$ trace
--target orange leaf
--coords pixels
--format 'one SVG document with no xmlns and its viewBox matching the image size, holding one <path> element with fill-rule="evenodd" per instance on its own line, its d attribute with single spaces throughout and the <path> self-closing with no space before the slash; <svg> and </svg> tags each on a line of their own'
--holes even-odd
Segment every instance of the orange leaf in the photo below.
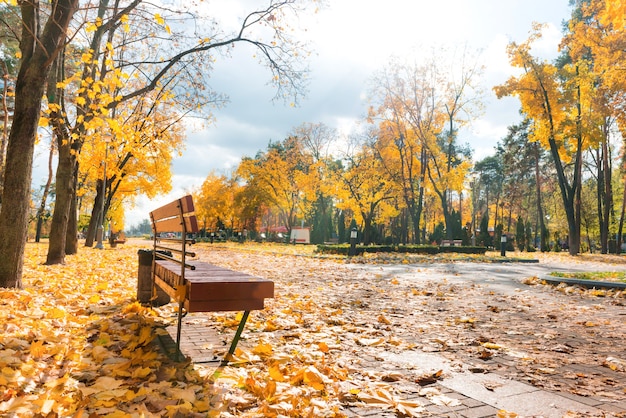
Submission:
<svg viewBox="0 0 626 418">
<path fill-rule="evenodd" d="M 278 365 L 274 365 L 269 368 L 269 374 L 272 379 L 276 381 L 283 382 L 286 380 Z"/>
<path fill-rule="evenodd" d="M 260 356 L 269 356 L 272 354 L 273 350 L 271 344 L 265 343 L 260 343 L 255 347 L 253 348 L 252 352 Z"/>
<path fill-rule="evenodd" d="M 43 346 L 44 342 L 43 340 L 38 340 L 40 341 L 35 341 L 31 343 L 30 350 L 31 357 L 38 358 L 46 354 L 46 347 Z"/>
</svg>

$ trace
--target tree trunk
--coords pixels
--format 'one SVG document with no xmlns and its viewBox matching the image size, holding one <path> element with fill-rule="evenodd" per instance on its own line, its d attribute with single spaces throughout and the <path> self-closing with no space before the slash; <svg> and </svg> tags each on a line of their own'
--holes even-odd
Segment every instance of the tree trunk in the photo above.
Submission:
<svg viewBox="0 0 626 418">
<path fill-rule="evenodd" d="M 597 178 L 596 201 L 596 209 L 600 234 L 600 245 L 602 254 L 607 254 L 608 250 L 608 231 L 606 227 L 603 208 L 605 201 L 605 197 L 604 190 L 605 192 L 603 168 L 602 148 L 601 147 L 595 150 L 596 156 L 596 174 Z"/>
<path fill-rule="evenodd" d="M 9 74 L 7 64 L 2 60 L 0 60 L 0 66 L 3 71 L 3 92 L 1 102 L 2 100 L 3 122 L 2 120 L 3 128 L 0 140 L 0 199 L 4 188 L 3 186 L 5 167 L 5 156 L 7 147 L 8 139 L 7 133 L 9 132 L 9 108 L 7 100 L 7 97 L 9 89 Z"/>
<path fill-rule="evenodd" d="M 426 179 L 426 167 L 428 163 L 426 150 L 423 146 L 420 155 L 420 182 L 418 192 L 418 204 L 416 214 L 416 225 L 414 226 L 416 235 L 415 240 L 415 244 L 420 244 L 424 242 L 420 236 L 420 224 L 422 218 L 422 214 L 424 205 L 424 187 Z M 425 231 L 426 227 L 424 226 L 421 230 Z"/>
<path fill-rule="evenodd" d="M 47 202 L 47 199 L 52 181 L 53 175 L 53 167 L 54 145 L 54 140 L 52 140 L 50 145 L 50 149 L 48 163 L 48 178 L 45 186 L 43 191 L 39 209 L 37 213 L 37 222 L 35 238 L 35 242 L 40 242 L 41 235 L 41 231 L 43 223 L 44 214 Z"/>
<path fill-rule="evenodd" d="M 102 195 L 102 179 L 98 179 L 96 187 L 96 196 L 94 200 L 94 204 L 92 209 L 90 222 L 89 223 L 85 241 L 85 247 L 92 247 L 96 238 L 96 232 L 99 226 L 102 226 L 99 223 L 105 218 L 101 217 L 102 200 L 105 198 Z M 285 222 L 288 226 L 288 229 L 291 229 L 291 216 L 284 216 Z M 231 228 L 233 227 L 231 224 Z"/>
<path fill-rule="evenodd" d="M 66 252 L 66 240 L 69 214 L 71 205 L 69 197 L 73 195 L 72 178 L 74 170 L 75 159 L 72 155 L 69 144 L 61 138 L 59 140 L 59 161 L 56 174 L 56 201 L 52 220 L 49 245 L 46 264 L 51 265 L 64 263 Z"/>
<path fill-rule="evenodd" d="M 622 239 L 622 234 L 626 213 L 626 187 L 625 185 L 622 197 L 622 205 L 617 234 L 617 245 L 618 251 L 621 251 Z"/>
<path fill-rule="evenodd" d="M 604 131 L 604 139 L 602 143 L 602 161 L 604 180 L 603 178 L 604 188 L 604 200 L 603 211 L 604 225 L 605 229 L 604 234 L 606 236 L 607 246 L 608 246 L 610 223 L 610 219 L 613 208 L 612 170 L 610 154 L 610 150 L 608 144 L 608 124 L 605 124 Z M 618 254 L 619 252 L 619 246 L 618 248 Z"/>
<path fill-rule="evenodd" d="M 535 149 L 535 176 L 536 190 L 537 212 L 537 217 L 539 222 L 538 228 L 540 236 L 540 250 L 543 252 L 547 251 L 547 246 L 548 246 L 545 222 L 542 206 L 542 194 L 540 170 L 539 161 L 539 145 L 536 141 L 534 144 Z"/>
<path fill-rule="evenodd" d="M 75 190 L 76 190 L 75 183 L 76 179 L 74 176 L 73 193 L 70 204 L 70 208 L 68 216 L 68 222 L 66 232 L 66 236 L 65 251 L 66 255 L 72 255 L 78 253 L 78 235 L 77 200 Z"/>
<path fill-rule="evenodd" d="M 32 168 L 34 149 L 48 67 L 43 60 L 30 59 L 23 62 L 18 75 L 16 86 L 16 94 L 14 118 L 8 141 L 2 203 L 0 211 L 0 287 L 22 287 L 23 258 L 27 235 L 31 188 Z"/>
<path fill-rule="evenodd" d="M 0 220 L 0 287 L 22 287 L 23 260 L 27 234 L 34 149 L 41 111 L 42 98 L 45 90 L 48 72 L 65 39 L 67 28 L 76 10 L 78 0 L 58 0 L 53 3 L 52 11 L 41 33 L 39 24 L 40 12 L 38 2 L 21 2 L 22 30 L 20 45 L 22 59 L 16 82 L 14 119 L 8 141 L 5 179 Z"/>
</svg>

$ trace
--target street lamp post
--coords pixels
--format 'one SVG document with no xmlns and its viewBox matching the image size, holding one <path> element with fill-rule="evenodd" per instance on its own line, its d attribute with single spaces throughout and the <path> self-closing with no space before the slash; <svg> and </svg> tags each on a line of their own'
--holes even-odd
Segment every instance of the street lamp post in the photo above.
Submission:
<svg viewBox="0 0 626 418">
<path fill-rule="evenodd" d="M 96 237 L 97 241 L 95 248 L 98 249 L 104 249 L 103 242 L 104 226 L 104 222 L 105 218 L 104 215 L 106 196 L 106 186 L 107 180 L 106 167 L 106 163 L 108 156 L 108 148 L 111 141 L 111 137 L 107 135 L 104 139 L 105 143 L 105 157 L 103 163 L 103 178 L 101 194 L 102 195 L 101 208 L 99 216 L 97 229 L 96 233 Z"/>
<path fill-rule="evenodd" d="M 353 228 L 350 233 L 350 239 L 349 256 L 355 256 L 356 254 L 356 245 L 358 234 L 357 228 Z"/>
</svg>

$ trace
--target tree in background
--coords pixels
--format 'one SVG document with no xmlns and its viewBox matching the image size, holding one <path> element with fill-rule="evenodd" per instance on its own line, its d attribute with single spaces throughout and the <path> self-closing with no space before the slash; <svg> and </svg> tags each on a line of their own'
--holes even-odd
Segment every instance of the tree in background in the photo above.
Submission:
<svg viewBox="0 0 626 418">
<path fill-rule="evenodd" d="M 411 220 L 413 234 L 409 239 L 407 228 L 400 241 L 404 243 L 411 242 L 420 243 L 422 238 L 420 231 L 423 215 L 426 180 L 426 171 L 428 162 L 427 143 L 434 142 L 443 122 L 434 93 L 433 85 L 436 81 L 436 68 L 427 64 L 421 65 L 404 63 L 395 58 L 387 66 L 376 74 L 372 80 L 373 87 L 370 92 L 370 108 L 368 118 L 370 123 L 378 125 L 377 141 L 373 142 L 373 147 L 387 176 L 395 182 L 402 193 L 403 205 Z"/>
<path fill-rule="evenodd" d="M 337 207 L 345 212 L 350 212 L 362 232 L 361 241 L 366 245 L 372 243 L 373 228 L 377 223 L 384 224 L 391 218 L 398 215 L 398 210 L 393 204 L 398 191 L 397 184 L 385 176 L 381 164 L 381 160 L 375 156 L 376 152 L 371 143 L 365 142 L 351 155 L 346 156 L 346 168 L 341 172 L 337 171 L 333 182 L 335 186 L 334 195 Z"/>
<path fill-rule="evenodd" d="M 549 169 L 546 159 L 546 152 L 537 141 L 533 142 L 529 140 L 530 121 L 526 119 L 520 123 L 509 127 L 507 134 L 498 145 L 496 155 L 502 160 L 503 180 L 503 191 L 505 196 L 512 204 L 518 208 L 518 215 L 528 220 L 533 219 L 535 224 L 535 240 L 540 243 L 540 248 L 545 251 L 548 247 L 544 212 L 542 184 L 551 177 L 551 173 L 545 172 Z M 526 246 L 530 246 L 530 241 L 526 241 Z"/>
<path fill-rule="evenodd" d="M 517 219 L 516 228 L 516 232 L 515 236 L 517 245 L 519 251 L 525 251 L 529 244 L 526 240 L 525 223 L 521 217 Z"/>
<path fill-rule="evenodd" d="M 290 137 L 279 143 L 270 143 L 267 150 L 263 152 L 259 152 L 255 158 L 244 158 L 238 168 L 237 174 L 244 182 L 246 187 L 252 190 L 261 197 L 260 201 L 265 201 L 266 205 L 278 211 L 280 218 L 280 223 L 289 230 L 296 225 L 297 219 L 307 212 L 310 201 L 306 198 L 307 194 L 311 195 L 309 170 L 312 160 L 309 155 L 303 154 L 300 141 L 294 137 Z"/>
<path fill-rule="evenodd" d="M 473 171 L 477 176 L 477 183 L 475 187 L 477 211 L 482 212 L 487 218 L 488 226 L 490 221 L 491 213 L 495 214 L 493 223 L 494 227 L 498 222 L 498 209 L 502 192 L 503 178 L 503 168 L 501 159 L 496 155 L 486 157 L 475 163 Z M 492 206 L 495 210 L 490 210 Z"/>
<path fill-rule="evenodd" d="M 575 4 L 563 44 L 564 54 L 562 59 L 563 63 L 576 65 L 577 73 L 582 73 L 591 80 L 588 88 L 590 92 L 581 91 L 580 95 L 592 97 L 581 104 L 581 117 L 592 130 L 588 135 L 594 135 L 598 138 L 592 147 L 592 161 L 595 171 L 591 173 L 596 179 L 596 199 L 598 223 L 600 235 L 601 253 L 607 253 L 611 224 L 611 217 L 614 212 L 612 172 L 613 166 L 611 139 L 620 135 L 617 129 L 621 125 L 623 133 L 626 120 L 623 104 L 626 99 L 626 84 L 623 73 L 615 63 L 622 62 L 626 57 L 623 46 L 626 41 L 626 30 L 623 24 L 623 16 L 619 16 L 620 7 L 614 2 L 577 0 Z"/>
<path fill-rule="evenodd" d="M 219 175 L 214 172 L 210 172 L 198 192 L 194 193 L 194 198 L 196 215 L 202 227 L 206 231 L 217 231 L 220 224 L 224 224 L 229 221 L 231 229 L 234 225 L 235 213 L 235 207 L 234 203 L 237 192 L 237 183 L 235 179 L 230 179 L 224 175 Z"/>
<path fill-rule="evenodd" d="M 540 29 L 537 25 L 527 41 L 521 44 L 513 42 L 509 44 L 508 49 L 511 64 L 525 71 L 520 77 L 511 77 L 504 85 L 493 87 L 498 97 L 514 95 L 519 98 L 524 115 L 532 121 L 531 140 L 538 141 L 550 151 L 554 163 L 568 226 L 569 253 L 573 255 L 578 254 L 580 249 L 580 201 L 582 158 L 584 147 L 577 102 L 572 96 L 573 91 L 565 82 L 575 77 L 570 68 L 564 72 L 553 65 L 539 60 L 531 55 L 531 45 L 541 37 Z"/>
<path fill-rule="evenodd" d="M 395 59 L 372 79 L 374 86 L 370 93 L 371 106 L 368 117 L 370 122 L 378 124 L 380 138 L 390 137 L 384 143 L 386 147 L 396 146 L 395 156 L 387 152 L 393 159 L 384 163 L 385 169 L 400 186 L 403 191 L 404 204 L 411 216 L 414 231 L 413 236 L 415 242 L 420 242 L 420 228 L 427 178 L 430 182 L 430 189 L 439 199 L 448 235 L 453 233 L 452 196 L 455 192 L 460 196 L 465 177 L 471 165 L 469 148 L 458 144 L 458 129 L 470 122 L 480 111 L 482 95 L 478 83 L 483 69 L 476 59 L 464 50 L 460 57 L 454 54 L 446 59 L 441 55 L 433 54 L 421 63 L 404 63 Z"/>
<path fill-rule="evenodd" d="M 311 243 L 321 244 L 329 240 L 333 235 L 333 199 L 327 192 L 331 172 L 338 169 L 336 162 L 332 159 L 330 149 L 336 142 L 338 138 L 337 131 L 322 123 L 303 123 L 292 131 L 290 136 L 297 138 L 302 145 L 302 152 L 310 155 L 312 159 L 312 164 L 309 168 L 310 194 L 309 199 L 313 200 L 309 206 L 310 212 L 304 215 L 305 223 L 311 227 Z"/>
</svg>

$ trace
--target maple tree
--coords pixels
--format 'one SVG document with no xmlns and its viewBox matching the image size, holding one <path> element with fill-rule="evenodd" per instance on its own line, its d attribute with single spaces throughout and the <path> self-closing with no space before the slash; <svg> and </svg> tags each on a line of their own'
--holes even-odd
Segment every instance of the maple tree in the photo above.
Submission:
<svg viewBox="0 0 626 418">
<path fill-rule="evenodd" d="M 580 201 L 578 197 L 581 189 L 581 179 L 582 157 L 585 145 L 577 116 L 569 113 L 573 109 L 580 109 L 571 100 L 567 101 L 563 95 L 573 92 L 561 83 L 560 73 L 568 81 L 573 80 L 570 66 L 559 73 L 559 68 L 544 61 L 540 61 L 531 55 L 530 49 L 533 42 L 541 37 L 541 26 L 537 26 L 527 41 L 521 44 L 509 43 L 508 50 L 511 64 L 525 71 L 520 77 L 512 77 L 503 85 L 494 88 L 498 97 L 514 95 L 520 99 L 523 113 L 533 122 L 530 138 L 534 141 L 538 141 L 551 152 L 554 163 L 568 224 L 569 253 L 573 255 L 578 254 L 580 247 Z M 574 161 L 568 175 L 565 164 Z"/>
<path fill-rule="evenodd" d="M 281 143 L 270 143 L 266 152 L 261 152 L 254 158 L 244 158 L 237 170 L 238 176 L 245 181 L 247 188 L 251 188 L 257 196 L 261 196 L 260 201 L 264 201 L 279 212 L 280 224 L 290 230 L 296 224 L 297 218 L 302 216 L 307 211 L 307 207 L 310 203 L 305 196 L 310 189 L 306 189 L 307 179 L 310 174 L 310 156 L 302 152 L 302 144 L 296 137 L 290 136 Z"/>
<path fill-rule="evenodd" d="M 53 2 L 53 6 L 46 19 L 39 3 L 25 2 L 20 3 L 22 30 L 20 42 L 20 64 L 15 86 L 15 104 L 14 117 L 8 140 L 4 178 L 4 186 L 0 218 L 0 287 L 21 287 L 24 250 L 28 223 L 28 215 L 34 148 L 48 72 L 64 43 L 68 27 L 78 6 L 77 0 L 58 0 Z M 44 23 L 40 30 L 40 21 Z"/>
<path fill-rule="evenodd" d="M 367 117 L 372 121 L 376 120 L 380 121 L 380 137 L 392 136 L 384 142 L 397 150 L 392 152 L 389 148 L 390 153 L 379 152 L 378 156 L 383 160 L 383 166 L 388 173 L 399 185 L 404 202 L 412 221 L 413 234 L 412 241 L 420 244 L 422 237 L 420 233 L 426 183 L 426 175 L 429 157 L 428 152 L 428 144 L 434 143 L 437 133 L 441 131 L 443 120 L 433 86 L 437 81 L 436 70 L 428 64 L 418 67 L 394 62 L 375 76 L 375 87 L 371 93 L 372 106 Z M 407 243 L 408 239 L 405 235 L 402 241 Z"/>
<path fill-rule="evenodd" d="M 397 162 L 393 165 L 386 162 L 385 167 L 396 172 L 392 175 L 400 185 L 403 192 L 405 204 L 411 215 L 415 241 L 420 242 L 420 226 L 426 182 L 430 180 L 430 190 L 439 198 L 448 236 L 452 239 L 454 219 L 451 208 L 451 194 L 462 190 L 465 177 L 471 165 L 466 147 L 458 146 L 457 131 L 476 115 L 475 109 L 480 109 L 480 94 L 477 84 L 482 68 L 465 53 L 458 59 L 450 59 L 450 68 L 445 68 L 445 60 L 435 54 L 418 64 L 394 62 L 374 78 L 375 86 L 371 94 L 372 105 L 369 116 L 370 121 L 379 121 L 381 134 L 395 136 L 394 144 L 397 149 Z"/>
<path fill-rule="evenodd" d="M 609 140 L 614 135 L 615 125 L 623 130 L 625 122 L 623 107 L 626 91 L 626 86 L 620 73 L 618 63 L 624 59 L 623 45 L 626 40 L 626 32 L 623 26 L 623 17 L 619 16 L 620 10 L 615 2 L 593 1 L 577 2 L 568 26 L 568 32 L 563 39 L 562 46 L 573 61 L 584 64 L 585 75 L 591 79 L 593 96 L 584 110 L 583 118 L 591 120 L 586 125 L 597 127 L 595 135 L 599 137 L 594 158 L 596 168 L 597 194 L 597 213 L 600 232 L 601 252 L 607 253 L 611 214 L 613 209 L 612 164 Z"/>
<path fill-rule="evenodd" d="M 173 32 L 160 13 L 161 9 L 149 11 L 151 6 L 138 0 L 124 5 L 117 4 L 110 8 L 107 1 L 100 1 L 97 6 L 84 8 L 87 33 L 93 33 L 82 58 L 83 68 L 67 78 L 63 75 L 65 61 L 57 61 L 51 80 L 53 85 L 48 94 L 49 119 L 59 146 L 59 161 L 57 175 L 58 194 L 53 217 L 54 230 L 49 263 L 62 262 L 66 251 L 72 253 L 76 244 L 76 194 L 78 167 L 77 159 L 86 136 L 95 133 L 106 135 L 105 126 L 111 134 L 116 134 L 115 127 L 105 121 L 120 104 L 152 91 L 169 91 L 173 80 L 186 78 L 198 92 L 207 86 L 202 82 L 212 60 L 212 51 L 225 50 L 238 43 L 253 45 L 272 73 L 272 82 L 277 88 L 277 95 L 292 95 L 297 101 L 301 92 L 303 73 L 297 68 L 304 55 L 301 47 L 288 32 L 290 15 L 299 13 L 303 4 L 294 0 L 271 2 L 265 7 L 251 12 L 242 20 L 239 28 L 230 33 L 217 23 L 196 26 L 215 31 L 209 34 L 191 34 L 190 38 L 183 35 L 185 25 L 180 25 L 181 33 Z M 7 172 L 12 172 L 5 179 L 12 190 L 0 213 L 0 227 L 4 232 L 0 241 L 0 257 L 3 267 L 0 273 L 0 286 L 20 286 L 23 249 L 25 242 L 32 159 L 40 108 L 48 73 L 64 44 L 70 22 L 79 3 L 59 1 L 42 32 L 32 30 L 38 18 L 39 6 L 23 7 L 22 58 L 15 95 L 22 95 L 21 102 L 16 101 L 15 120 L 21 123 L 12 125 L 7 156 Z M 130 40 L 131 23 L 137 23 L 132 29 L 144 28 L 164 36 L 139 36 L 144 48 L 131 49 L 120 46 Z M 76 75 L 76 111 L 73 115 L 66 111 L 62 93 L 73 75 Z M 174 45 L 169 57 L 160 57 L 166 39 Z M 204 94 L 187 96 L 188 101 L 202 106 Z M 172 10 L 172 16 L 189 16 L 193 19 L 200 15 L 186 13 L 188 4 L 182 14 Z M 131 74 L 136 82 L 122 84 L 122 79 Z M 41 35 L 44 43 L 28 42 L 30 38 Z M 142 17 L 146 14 L 155 16 L 149 23 Z M 253 31 L 256 26 L 264 26 L 264 31 Z M 147 8 L 134 14 L 140 4 Z M 25 88 L 25 77 L 32 77 Z M 68 123 L 71 116 L 76 117 L 73 124 Z M 38 98 L 24 106 L 34 95 Z M 150 57 L 141 57 L 146 52 Z"/>
<path fill-rule="evenodd" d="M 291 136 L 298 138 L 302 145 L 303 152 L 311 156 L 312 164 L 309 168 L 307 199 L 311 201 L 310 210 L 304 214 L 304 218 L 311 227 L 311 243 L 326 243 L 333 235 L 333 198 L 325 191 L 331 181 L 332 172 L 336 170 L 337 166 L 329 149 L 337 142 L 338 132 L 322 123 L 303 123 L 291 131 Z"/>
<path fill-rule="evenodd" d="M 334 172 L 332 194 L 337 200 L 336 207 L 348 212 L 360 227 L 363 235 L 362 242 L 366 245 L 371 244 L 374 225 L 378 224 L 383 225 L 399 214 L 397 203 L 397 184 L 386 175 L 380 159 L 376 157 L 377 151 L 372 144 L 365 143 L 352 154 L 346 156 L 346 166 L 343 170 Z"/>
<path fill-rule="evenodd" d="M 207 177 L 198 191 L 194 195 L 194 200 L 196 203 L 196 215 L 205 231 L 217 231 L 220 227 L 228 222 L 228 227 L 234 228 L 235 210 L 234 204 L 235 194 L 237 194 L 236 180 L 227 178 L 225 175 L 218 175 L 212 171 Z"/>
</svg>

